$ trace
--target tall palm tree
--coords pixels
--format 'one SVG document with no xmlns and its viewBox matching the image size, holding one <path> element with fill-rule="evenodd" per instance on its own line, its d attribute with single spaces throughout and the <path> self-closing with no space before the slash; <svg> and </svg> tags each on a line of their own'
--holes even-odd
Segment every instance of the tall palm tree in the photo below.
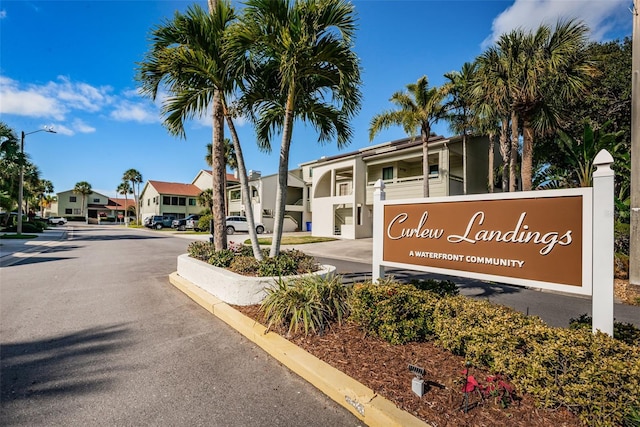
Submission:
<svg viewBox="0 0 640 427">
<path fill-rule="evenodd" d="M 133 190 L 129 182 L 130 181 L 123 180 L 118 186 L 116 190 L 118 194 L 124 195 L 125 201 L 123 216 L 123 223 L 128 224 L 127 220 L 128 218 L 128 201 L 127 194 L 133 194 Z"/>
<path fill-rule="evenodd" d="M 335 138 L 339 148 L 351 142 L 352 130 L 348 121 L 360 109 L 360 61 L 352 49 L 356 26 L 355 9 L 353 5 L 342 0 L 247 0 L 241 23 L 233 27 L 228 46 L 235 58 L 246 58 L 247 62 L 235 61 L 253 72 L 247 75 L 241 104 L 255 124 L 259 147 L 267 151 L 271 151 L 271 139 L 274 133 L 281 133 L 281 138 L 274 220 L 274 234 L 269 256 L 279 255 L 286 200 L 289 155 L 294 121 L 300 120 L 311 124 L 319 133 L 318 142 L 325 143 Z"/>
<path fill-rule="evenodd" d="M 139 226 L 140 222 L 139 213 L 140 208 L 139 195 L 140 197 L 139 191 L 140 192 L 139 186 L 143 181 L 141 173 L 135 169 L 129 169 L 123 173 L 122 181 L 131 182 L 131 186 L 133 193 L 135 204 L 135 212 L 136 222 Z M 137 191 L 135 190 L 137 185 Z"/>
<path fill-rule="evenodd" d="M 202 206 L 206 207 L 206 208 L 210 214 L 212 212 L 213 200 L 213 190 L 211 189 L 204 189 L 198 196 L 198 203 Z"/>
<path fill-rule="evenodd" d="M 238 166 L 237 165 L 236 153 L 234 148 L 234 144 L 228 138 L 224 138 L 224 154 L 225 166 L 224 168 L 226 173 L 227 167 L 232 170 L 237 170 Z M 206 150 L 205 160 L 210 167 L 214 166 L 213 165 L 213 143 L 208 143 Z M 224 195 L 225 215 L 229 212 L 228 206 L 227 187 L 228 185 L 227 176 L 225 172 L 224 181 L 224 186 L 225 190 Z"/>
<path fill-rule="evenodd" d="M 472 129 L 473 123 L 473 88 L 475 83 L 478 64 L 476 63 L 465 62 L 460 71 L 454 71 L 443 75 L 449 81 L 443 86 L 450 100 L 446 104 L 447 113 L 446 118 L 450 125 L 450 129 L 456 134 L 462 135 L 463 157 L 463 194 L 467 194 L 467 138 Z"/>
<path fill-rule="evenodd" d="M 47 195 L 48 195 L 54 192 L 54 187 L 52 182 L 48 180 L 41 179 L 37 187 L 36 196 L 37 201 L 40 208 L 40 213 L 43 218 L 44 214 L 44 208 L 51 204 L 47 200 Z"/>
<path fill-rule="evenodd" d="M 423 159 L 423 197 L 429 197 L 429 187 L 428 140 L 431 134 L 431 127 L 441 119 L 445 117 L 446 112 L 443 102 L 446 92 L 443 88 L 429 87 L 427 76 L 422 76 L 416 83 L 408 84 L 406 92 L 395 92 L 389 100 L 399 108 L 395 110 L 389 110 L 374 116 L 370 122 L 369 137 L 371 142 L 378 132 L 393 125 L 401 125 L 409 137 L 416 137 L 416 131 L 419 131 L 422 143 Z"/>
<path fill-rule="evenodd" d="M 91 184 L 85 181 L 80 181 L 75 184 L 73 191 L 73 193 L 82 195 L 81 213 L 87 220 L 86 203 L 86 197 L 93 192 Z"/>
<path fill-rule="evenodd" d="M 235 13 L 227 1 L 220 1 L 212 5 L 212 13 L 208 14 L 196 6 L 189 8 L 184 15 L 177 13 L 172 21 L 166 23 L 154 31 L 154 47 L 141 64 L 138 77 L 142 84 L 143 93 L 155 99 L 158 93 L 159 84 L 164 83 L 174 96 L 167 101 L 163 107 L 163 112 L 166 116 L 164 123 L 170 133 L 184 137 L 184 121 L 204 112 L 211 103 L 221 106 L 221 116 L 230 128 L 241 184 L 244 190 L 248 191 L 248 181 L 240 144 L 233 122 L 232 114 L 226 102 L 226 96 L 234 91 L 239 78 L 232 74 L 223 44 L 226 38 L 227 27 L 236 19 Z M 212 157 L 214 181 L 213 189 L 214 245 L 216 249 L 226 248 L 224 187 L 218 188 L 216 174 L 221 173 L 226 178 L 224 159 L 218 165 L 218 150 L 222 150 L 222 128 L 218 128 L 218 114 L 214 112 L 214 139 L 212 145 Z M 254 256 L 260 260 L 262 256 L 254 226 L 253 212 L 250 205 L 245 207 Z M 224 183 L 224 179 L 220 178 L 219 182 Z"/>
<path fill-rule="evenodd" d="M 542 25 L 534 32 L 526 34 L 520 30 L 501 36 L 497 43 L 508 65 L 508 89 L 510 94 L 512 118 L 512 138 L 518 134 L 518 120 L 522 121 L 523 144 L 521 169 L 523 190 L 531 190 L 532 186 L 534 135 L 553 130 L 558 124 L 563 115 L 564 105 L 566 101 L 586 91 L 591 78 L 595 73 L 595 66 L 586 53 L 588 26 L 569 19 L 568 21 L 558 21 L 554 29 L 546 25 Z"/>
</svg>

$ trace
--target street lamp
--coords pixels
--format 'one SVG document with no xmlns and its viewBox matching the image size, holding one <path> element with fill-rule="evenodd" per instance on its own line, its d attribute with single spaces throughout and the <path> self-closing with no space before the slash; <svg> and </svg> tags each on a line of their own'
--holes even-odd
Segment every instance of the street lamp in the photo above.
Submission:
<svg viewBox="0 0 640 427">
<path fill-rule="evenodd" d="M 20 166 L 19 183 L 18 206 L 17 230 L 16 231 L 18 235 L 22 235 L 23 211 L 23 198 L 24 176 L 24 161 Z M 23 161 L 24 153 L 24 144 L 25 136 L 28 135 L 39 132 L 43 132 L 56 133 L 52 127 L 45 127 L 44 128 L 30 132 L 25 133 L 23 130 L 21 133 L 21 145 L 20 149 L 21 157 L 21 161 Z"/>
</svg>

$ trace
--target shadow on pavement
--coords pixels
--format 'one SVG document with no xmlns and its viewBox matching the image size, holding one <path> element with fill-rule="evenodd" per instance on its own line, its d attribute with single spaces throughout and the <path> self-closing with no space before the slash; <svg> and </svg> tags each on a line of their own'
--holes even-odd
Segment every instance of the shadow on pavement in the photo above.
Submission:
<svg viewBox="0 0 640 427">
<path fill-rule="evenodd" d="M 15 261 L 15 258 L 9 261 L 7 267 L 12 266 L 16 266 L 36 264 L 46 262 L 61 261 L 63 260 L 74 259 L 77 257 L 41 257 L 34 256 L 27 258 L 22 258 L 18 261 Z"/>
<path fill-rule="evenodd" d="M 104 327 L 80 331 L 72 334 L 52 337 L 33 341 L 13 343 L 1 343 L 0 348 L 0 400 L 3 406 L 15 400 L 34 398 L 55 398 L 61 395 L 84 393 L 105 388 L 117 374 L 111 367 L 107 370 L 104 363 L 109 354 L 129 344 L 127 339 L 128 330 L 120 326 Z M 11 415 L 3 410 L 3 417 Z"/>
</svg>

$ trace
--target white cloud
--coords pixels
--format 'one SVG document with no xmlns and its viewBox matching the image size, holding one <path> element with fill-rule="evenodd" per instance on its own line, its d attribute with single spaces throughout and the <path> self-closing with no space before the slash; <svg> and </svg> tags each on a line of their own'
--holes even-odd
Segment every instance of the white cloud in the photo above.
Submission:
<svg viewBox="0 0 640 427">
<path fill-rule="evenodd" d="M 83 133 L 93 133 L 97 130 L 95 128 L 87 124 L 83 121 L 80 119 L 75 119 L 72 124 L 74 129 L 78 132 Z"/>
<path fill-rule="evenodd" d="M 44 117 L 59 120 L 63 119 L 67 109 L 54 98 L 48 95 L 38 87 L 20 88 L 18 82 L 0 75 L 0 97 L 2 101 L 0 104 L 0 113 L 34 117 Z"/>
<path fill-rule="evenodd" d="M 631 20 L 629 9 L 630 0 L 516 0 L 513 4 L 493 20 L 492 27 L 492 34 L 481 44 L 484 49 L 497 40 L 501 35 L 517 28 L 521 28 L 527 31 L 536 29 L 542 24 L 554 26 L 558 20 L 574 19 L 584 22 L 591 30 L 590 38 L 595 41 L 602 41 L 608 31 L 621 26 L 630 26 Z"/>
<path fill-rule="evenodd" d="M 63 120 L 69 112 L 74 111 L 97 112 L 112 102 L 111 87 L 107 86 L 95 87 L 82 82 L 76 83 L 65 77 L 58 77 L 58 81 L 51 81 L 44 85 L 38 85 L 32 84 L 24 85 L 7 77 L 0 76 L 0 95 L 2 99 L 0 106 L 0 112 L 7 114 L 13 114 L 22 116 L 51 118 L 55 120 Z"/>
<path fill-rule="evenodd" d="M 7 17 L 7 13 L 6 10 L 0 10 L 0 19 L 3 19 Z"/>
<path fill-rule="evenodd" d="M 133 121 L 141 123 L 153 123 L 160 122 L 160 118 L 159 113 L 151 108 L 148 104 L 140 103 L 136 103 L 128 101 L 124 101 L 119 103 L 111 113 L 110 117 L 119 121 Z"/>
<path fill-rule="evenodd" d="M 56 133 L 63 135 L 69 136 L 73 136 L 75 133 L 73 130 L 65 126 L 60 124 L 55 124 L 57 125 L 53 125 L 53 128 Z"/>
</svg>

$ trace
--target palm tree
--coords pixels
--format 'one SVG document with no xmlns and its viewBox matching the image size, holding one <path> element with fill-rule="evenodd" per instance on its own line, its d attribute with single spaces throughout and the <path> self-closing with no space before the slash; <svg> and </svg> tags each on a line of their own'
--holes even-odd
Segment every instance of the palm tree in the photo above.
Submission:
<svg viewBox="0 0 640 427">
<path fill-rule="evenodd" d="M 6 197 L 2 198 L 2 202 L 1 207 L 8 211 L 13 210 L 17 204 L 19 187 L 18 189 L 20 168 L 24 163 L 25 157 L 21 155 L 20 148 L 20 142 L 15 132 L 7 125 L 3 122 L 0 122 L 0 189 L 6 193 Z"/>
<path fill-rule="evenodd" d="M 232 93 L 239 79 L 231 73 L 232 69 L 223 49 L 223 44 L 228 26 L 235 20 L 235 13 L 228 2 L 222 1 L 212 5 L 212 13 L 206 14 L 197 6 L 188 9 L 186 15 L 176 14 L 173 21 L 167 23 L 154 31 L 154 47 L 141 66 L 138 77 L 142 84 L 143 93 L 155 99 L 160 84 L 164 82 L 175 96 L 169 99 L 163 107 L 163 111 L 167 116 L 163 122 L 171 134 L 184 137 L 184 121 L 205 111 L 209 103 L 220 104 L 222 118 L 226 120 L 231 132 L 233 145 L 237 161 L 240 181 L 244 191 L 248 191 L 248 182 L 240 143 L 234 126 L 232 114 L 226 102 L 226 95 Z M 225 187 L 218 188 L 216 174 L 221 172 L 223 177 L 219 181 L 223 183 L 226 172 L 224 161 L 217 163 L 218 155 L 217 150 L 223 151 L 222 140 L 216 141 L 222 134 L 222 125 L 218 128 L 218 115 L 214 111 L 214 139 L 212 145 L 212 157 L 214 181 L 213 187 L 214 247 L 218 249 L 226 248 L 225 211 L 224 197 Z M 260 260 L 262 256 L 255 231 L 253 213 L 249 199 L 245 207 L 254 256 Z"/>
<path fill-rule="evenodd" d="M 213 190 L 211 189 L 204 189 L 198 196 L 198 202 L 200 205 L 205 207 L 208 211 L 208 213 L 212 213 L 213 201 Z"/>
<path fill-rule="evenodd" d="M 82 206 L 81 204 L 82 209 L 81 211 L 83 216 L 87 219 L 87 212 L 85 212 L 86 204 L 86 197 L 93 192 L 91 184 L 85 181 L 82 181 L 75 184 L 73 191 L 73 193 L 82 195 Z"/>
<path fill-rule="evenodd" d="M 228 138 L 224 138 L 224 148 L 225 170 L 226 172 L 227 167 L 233 170 L 237 170 L 238 166 L 237 165 L 236 153 L 234 148 L 234 144 Z M 206 163 L 211 167 L 213 166 L 213 143 L 207 144 L 205 159 Z M 228 185 L 226 173 L 225 174 L 224 181 L 224 185 L 225 190 L 224 194 L 225 214 L 228 214 L 229 210 L 228 208 L 227 191 L 227 187 Z"/>
<path fill-rule="evenodd" d="M 285 210 L 289 157 L 294 121 L 301 120 L 311 124 L 319 132 L 318 143 L 325 143 L 335 138 L 339 147 L 347 146 L 353 133 L 348 121 L 360 108 L 360 66 L 358 57 L 352 49 L 356 27 L 355 10 L 353 5 L 342 0 L 247 0 L 241 23 L 233 26 L 228 47 L 234 58 L 243 58 L 247 61 L 233 61 L 251 72 L 246 74 L 241 102 L 243 109 L 255 123 L 259 148 L 271 151 L 271 138 L 274 133 L 281 133 L 281 138 L 274 220 L 274 234 L 270 253 L 272 257 L 279 254 Z"/>
<path fill-rule="evenodd" d="M 133 190 L 129 183 L 129 181 L 123 180 L 118 186 L 116 190 L 118 194 L 123 194 L 125 199 L 125 203 L 123 215 L 123 222 L 128 225 L 128 203 L 127 194 L 133 194 Z"/>
<path fill-rule="evenodd" d="M 461 71 L 455 71 L 445 74 L 444 77 L 450 81 L 445 85 L 444 89 L 450 98 L 445 107 L 448 111 L 446 118 L 450 124 L 450 129 L 456 134 L 462 134 L 463 158 L 463 194 L 467 194 L 467 137 L 471 131 L 473 118 L 473 87 L 475 83 L 477 68 L 477 63 L 464 62 Z"/>
<path fill-rule="evenodd" d="M 44 216 L 44 208 L 50 205 L 50 201 L 46 199 L 48 195 L 54 192 L 54 187 L 52 181 L 42 179 L 37 187 L 37 191 L 36 198 L 38 200 L 38 204 L 40 208 L 40 212 L 42 217 Z"/>
<path fill-rule="evenodd" d="M 369 134 L 370 142 L 378 132 L 393 125 L 402 126 L 407 135 L 413 138 L 417 135 L 415 131 L 419 131 L 422 143 L 423 159 L 423 197 L 429 197 L 429 187 L 428 140 L 431 134 L 431 127 L 445 116 L 446 111 L 443 102 L 446 92 L 443 88 L 429 87 L 427 76 L 422 76 L 415 84 L 407 84 L 407 92 L 397 92 L 389 99 L 393 104 L 397 105 L 397 109 L 383 112 L 373 117 L 370 123 Z"/>
<path fill-rule="evenodd" d="M 508 78 L 508 89 L 510 93 L 512 120 L 512 139 L 517 134 L 518 120 L 522 120 L 523 138 L 521 173 L 523 190 L 531 190 L 532 182 L 534 138 L 535 133 L 547 132 L 557 127 L 562 116 L 565 102 L 585 91 L 595 71 L 592 61 L 586 55 L 587 34 L 589 30 L 586 25 L 571 20 L 558 22 L 553 30 L 547 25 L 540 26 L 536 32 L 526 34 L 519 30 L 502 36 L 497 43 L 498 47 L 504 54 L 509 65 Z"/>
<path fill-rule="evenodd" d="M 131 186 L 133 193 L 135 204 L 135 212 L 136 222 L 139 226 L 140 222 L 139 213 L 139 186 L 143 181 L 141 173 L 135 169 L 130 169 L 125 171 L 123 175 L 122 180 L 126 182 L 131 182 Z M 136 189 L 136 184 L 137 186 L 137 192 Z"/>
</svg>

